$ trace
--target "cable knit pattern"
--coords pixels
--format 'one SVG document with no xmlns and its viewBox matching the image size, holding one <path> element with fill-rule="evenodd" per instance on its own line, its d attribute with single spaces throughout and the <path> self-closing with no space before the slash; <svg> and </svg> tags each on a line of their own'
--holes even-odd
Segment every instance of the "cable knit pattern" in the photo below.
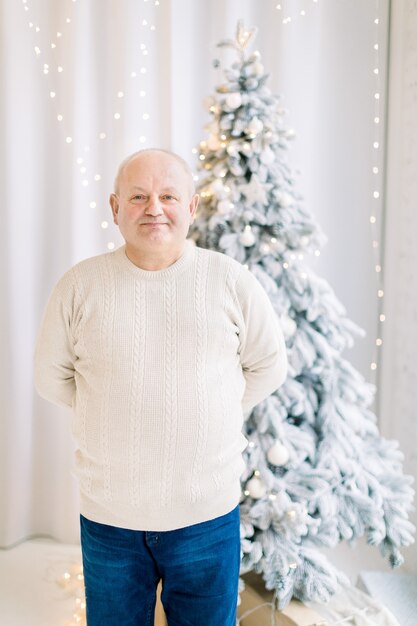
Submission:
<svg viewBox="0 0 417 626">
<path fill-rule="evenodd" d="M 154 271 L 144 270 L 130 261 L 123 246 L 114 251 L 84 260 L 65 273 L 55 286 L 45 308 L 35 349 L 35 386 L 42 397 L 73 410 L 73 435 L 76 443 L 74 475 L 79 479 L 81 513 L 92 521 L 137 530 L 170 530 L 209 520 L 231 511 L 239 502 L 241 495 L 240 477 L 244 469 L 242 453 L 248 442 L 242 433 L 244 414 L 277 389 L 286 377 L 287 359 L 283 334 L 268 296 L 250 271 L 225 254 L 196 247 L 187 240 L 180 256 L 170 267 Z"/>
<path fill-rule="evenodd" d="M 231 285 L 231 279 L 233 285 L 236 280 L 236 267 L 232 264 L 224 268 L 225 272 L 225 279 L 220 281 L 222 292 L 222 301 L 224 309 L 224 315 L 221 333 L 220 353 L 219 358 L 216 363 L 217 367 L 220 395 L 219 396 L 221 404 L 221 420 L 219 420 L 219 431 L 217 435 L 217 439 L 219 443 L 218 450 L 218 468 L 221 468 L 224 463 L 224 458 L 222 453 L 224 448 L 225 434 L 227 414 L 227 409 L 225 401 L 225 397 L 227 394 L 227 390 L 225 387 L 225 379 L 223 367 L 223 357 L 227 351 L 226 342 L 228 325 L 226 324 L 227 314 L 226 304 L 227 302 L 227 292 Z M 224 488 L 224 480 L 221 471 L 214 471 L 213 478 L 218 489 Z"/>
<path fill-rule="evenodd" d="M 165 315 L 166 323 L 164 344 L 166 348 L 164 363 L 164 386 L 165 390 L 163 444 L 163 455 L 162 460 L 163 466 L 161 482 L 161 503 L 164 508 L 171 504 L 173 474 L 177 450 L 178 390 L 177 377 L 179 373 L 178 361 L 179 339 L 177 314 L 178 316 L 178 308 L 176 298 L 176 284 L 172 279 L 164 283 Z"/>
<path fill-rule="evenodd" d="M 100 442 L 104 473 L 104 498 L 108 501 L 112 501 L 111 484 L 110 451 L 109 432 L 109 422 L 110 400 L 112 392 L 112 376 L 113 342 L 103 341 L 102 348 L 102 355 L 105 367 L 104 376 L 104 394 L 102 395 L 100 413 Z M 104 295 L 104 303 L 100 337 L 104 339 L 114 334 L 115 294 L 115 283 L 110 260 L 107 256 L 103 265 L 102 284 L 102 288 Z"/>
<path fill-rule="evenodd" d="M 206 307 L 207 297 L 206 280 L 207 282 L 207 266 L 210 262 L 209 258 L 203 267 L 202 256 L 197 256 L 195 267 L 195 292 L 196 296 L 194 300 L 197 335 L 196 356 L 197 400 L 198 402 L 196 419 L 198 426 L 196 443 L 192 468 L 191 501 L 194 503 L 202 497 L 199 481 L 199 477 L 202 472 L 203 455 L 207 437 L 208 411 L 206 358 L 207 350 L 207 335 L 204 331 L 208 323 Z"/>
<path fill-rule="evenodd" d="M 129 470 L 128 474 L 129 486 L 129 493 L 131 502 L 134 507 L 139 507 L 141 503 L 140 496 L 140 486 L 139 465 L 137 461 L 140 453 L 140 443 L 141 439 L 140 422 L 137 418 L 138 414 L 142 413 L 143 408 L 140 404 L 140 398 L 143 394 L 144 382 L 144 372 L 145 362 L 143 346 L 145 345 L 145 315 L 146 309 L 142 306 L 145 301 L 145 289 L 146 285 L 137 281 L 134 286 L 134 292 L 135 296 L 134 307 L 135 315 L 133 321 L 134 326 L 133 339 L 133 347 L 130 388 L 129 393 L 129 449 L 128 456 Z"/>
</svg>

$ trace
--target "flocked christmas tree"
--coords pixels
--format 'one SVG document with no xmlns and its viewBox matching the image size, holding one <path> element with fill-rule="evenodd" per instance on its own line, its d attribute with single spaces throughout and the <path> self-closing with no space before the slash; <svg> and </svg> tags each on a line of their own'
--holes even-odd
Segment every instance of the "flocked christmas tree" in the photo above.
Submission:
<svg viewBox="0 0 417 626">
<path fill-rule="evenodd" d="M 224 71 L 225 80 L 206 104 L 213 119 L 207 126 L 208 138 L 199 145 L 199 175 L 198 190 L 201 196 L 197 219 L 190 228 L 190 235 L 200 247 L 220 250 L 246 265 L 264 286 L 280 319 L 285 336 L 289 362 L 289 372 L 285 384 L 246 416 L 243 431 L 250 443 L 245 451 L 246 470 L 242 477 L 241 522 L 242 546 L 241 574 L 251 570 L 262 573 L 267 589 L 274 590 L 278 606 L 282 609 L 293 596 L 303 600 L 327 600 L 347 578 L 322 555 L 322 547 L 331 547 L 346 539 L 351 543 L 364 534 L 369 544 L 377 545 L 393 567 L 403 563 L 400 548 L 413 542 L 413 527 L 407 516 L 413 499 L 412 478 L 402 474 L 402 456 L 396 442 L 384 440 L 379 434 L 375 417 L 370 408 L 376 389 L 342 357 L 343 350 L 353 345 L 353 335 L 364 335 L 363 331 L 346 317 L 345 310 L 326 281 L 316 275 L 303 261 L 304 256 L 323 246 L 326 239 L 319 227 L 302 206 L 286 156 L 292 132 L 285 129 L 279 98 L 271 94 L 258 51 L 249 55 L 247 48 L 256 31 L 246 31 L 240 21 L 235 40 L 220 41 L 219 46 L 232 49 L 235 59 Z"/>
</svg>

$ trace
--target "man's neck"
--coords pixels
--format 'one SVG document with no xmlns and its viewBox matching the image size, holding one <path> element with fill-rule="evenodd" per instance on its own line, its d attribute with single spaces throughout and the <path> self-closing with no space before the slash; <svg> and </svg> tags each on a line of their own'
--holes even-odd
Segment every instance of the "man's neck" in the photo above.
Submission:
<svg viewBox="0 0 417 626">
<path fill-rule="evenodd" d="M 131 262 L 141 269 L 149 271 L 156 271 L 165 269 L 177 261 L 183 253 L 185 248 L 185 242 L 182 247 L 182 248 L 171 250 L 152 251 L 151 253 L 140 251 L 140 253 L 134 248 L 126 243 L 125 250 L 126 255 Z"/>
</svg>

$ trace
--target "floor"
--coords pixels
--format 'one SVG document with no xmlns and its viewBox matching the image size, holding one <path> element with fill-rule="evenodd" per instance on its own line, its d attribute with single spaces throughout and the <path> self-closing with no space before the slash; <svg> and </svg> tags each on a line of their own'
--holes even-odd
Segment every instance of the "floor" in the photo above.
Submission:
<svg viewBox="0 0 417 626">
<path fill-rule="evenodd" d="M 79 545 L 61 544 L 51 539 L 32 539 L 7 550 L 0 550 L 0 623 L 4 626 L 69 626 L 76 623 L 73 616 L 77 609 L 75 588 L 80 589 L 76 569 L 81 562 L 81 554 Z M 70 573 L 70 578 L 63 578 L 65 573 Z"/>
</svg>

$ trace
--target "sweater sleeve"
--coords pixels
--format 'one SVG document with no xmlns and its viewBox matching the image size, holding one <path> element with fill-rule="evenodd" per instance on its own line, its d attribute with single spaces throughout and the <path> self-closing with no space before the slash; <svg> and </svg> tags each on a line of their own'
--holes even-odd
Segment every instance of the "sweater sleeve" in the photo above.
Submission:
<svg viewBox="0 0 417 626">
<path fill-rule="evenodd" d="M 70 271 L 65 274 L 53 289 L 45 308 L 37 338 L 34 355 L 34 381 L 35 387 L 40 396 L 57 405 L 72 408 L 76 389 L 74 364 L 77 358 L 74 349 L 74 343 L 72 331 L 75 297 L 75 290 Z"/>
<path fill-rule="evenodd" d="M 243 268 L 237 280 L 236 291 L 244 322 L 244 328 L 240 329 L 240 357 L 243 374 L 246 382 L 246 386 L 242 400 L 242 409 L 245 414 L 249 412 L 259 403 L 270 395 L 282 385 L 286 378 L 288 366 L 284 336 L 276 313 L 267 294 L 261 284 L 249 270 Z"/>
</svg>

